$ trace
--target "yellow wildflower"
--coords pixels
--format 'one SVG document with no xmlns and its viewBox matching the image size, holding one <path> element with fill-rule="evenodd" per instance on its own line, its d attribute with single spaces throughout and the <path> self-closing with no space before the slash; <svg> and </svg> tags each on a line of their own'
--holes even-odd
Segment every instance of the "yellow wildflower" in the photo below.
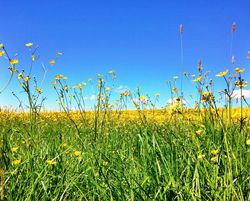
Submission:
<svg viewBox="0 0 250 201">
<path fill-rule="evenodd" d="M 77 156 L 79 156 L 81 153 L 81 151 L 76 150 L 75 152 L 74 150 L 74 155 Z"/>
<path fill-rule="evenodd" d="M 201 159 L 205 158 L 205 154 L 199 154 L 197 158 L 200 159 Z"/>
<path fill-rule="evenodd" d="M 197 82 L 201 80 L 202 78 L 202 76 L 200 76 L 195 79 L 191 81 L 196 82 Z"/>
<path fill-rule="evenodd" d="M 14 146 L 16 147 L 12 147 L 11 150 L 13 153 L 16 153 L 19 148 L 18 146 Z"/>
<path fill-rule="evenodd" d="M 2 56 L 6 53 L 5 52 L 4 50 L 0 50 L 0 56 Z"/>
<path fill-rule="evenodd" d="M 29 77 L 27 76 L 22 79 L 26 82 L 30 81 L 29 80 Z"/>
<path fill-rule="evenodd" d="M 34 44 L 32 43 L 29 43 L 25 44 L 25 46 L 30 47 Z"/>
<path fill-rule="evenodd" d="M 14 67 L 10 67 L 9 70 L 13 73 L 14 73 L 18 70 Z"/>
<path fill-rule="evenodd" d="M 156 93 L 155 96 L 158 97 L 160 96 L 160 93 Z"/>
<path fill-rule="evenodd" d="M 21 159 L 16 159 L 12 161 L 12 165 L 19 165 L 21 163 Z"/>
<path fill-rule="evenodd" d="M 40 88 L 36 88 L 36 90 L 40 95 L 42 93 L 42 89 Z"/>
<path fill-rule="evenodd" d="M 18 59 L 10 59 L 9 62 L 11 65 L 14 65 L 18 63 Z"/>
<path fill-rule="evenodd" d="M 246 142 L 247 145 L 250 145 L 250 139 L 247 139 Z"/>
<path fill-rule="evenodd" d="M 18 75 L 18 79 L 21 79 L 23 77 L 22 74 L 23 73 L 19 73 Z"/>
<path fill-rule="evenodd" d="M 235 84 L 238 88 L 243 88 L 247 86 L 248 84 L 248 82 L 240 81 L 236 81 Z"/>
<path fill-rule="evenodd" d="M 205 95 L 210 95 L 211 93 L 212 92 L 205 91 L 200 94 Z"/>
<path fill-rule="evenodd" d="M 203 130 L 200 129 L 196 131 L 196 133 L 198 136 L 202 136 L 203 134 Z"/>
<path fill-rule="evenodd" d="M 33 60 L 31 61 L 35 61 L 35 55 L 32 55 L 31 59 Z"/>
<path fill-rule="evenodd" d="M 63 143 L 62 146 L 62 147 L 66 147 L 67 145 L 67 143 Z"/>
<path fill-rule="evenodd" d="M 4 46 L 1 42 L 0 44 L 0 48 L 3 48 Z"/>
<path fill-rule="evenodd" d="M 178 76 L 174 76 L 173 79 L 178 79 Z"/>
<path fill-rule="evenodd" d="M 56 80 L 59 80 L 61 77 L 60 73 L 59 75 L 58 73 L 55 77 Z"/>
<path fill-rule="evenodd" d="M 111 70 L 107 73 L 111 74 L 115 73 L 115 70 Z"/>
<path fill-rule="evenodd" d="M 56 163 L 56 161 L 54 160 L 46 160 L 46 163 L 49 165 L 55 165 Z"/>
<path fill-rule="evenodd" d="M 216 76 L 219 77 L 225 76 L 228 72 L 228 69 L 226 69 L 226 70 L 217 74 Z"/>
<path fill-rule="evenodd" d="M 213 162 L 217 163 L 219 160 L 218 156 L 214 156 L 216 157 L 212 157 L 211 160 Z"/>
<path fill-rule="evenodd" d="M 56 64 L 55 63 L 55 60 L 51 60 L 48 62 L 52 65 Z"/>
<path fill-rule="evenodd" d="M 51 84 L 52 85 L 56 85 L 56 81 L 52 81 Z"/>
<path fill-rule="evenodd" d="M 237 68 L 235 68 L 235 72 L 240 73 L 244 72 L 245 69 Z"/>
<path fill-rule="evenodd" d="M 211 154 L 216 155 L 219 153 L 219 150 L 211 150 Z"/>
</svg>

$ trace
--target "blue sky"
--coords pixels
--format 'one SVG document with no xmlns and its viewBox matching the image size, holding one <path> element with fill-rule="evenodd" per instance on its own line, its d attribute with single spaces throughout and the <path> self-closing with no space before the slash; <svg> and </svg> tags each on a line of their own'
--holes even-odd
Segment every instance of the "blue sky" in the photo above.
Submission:
<svg viewBox="0 0 250 201">
<path fill-rule="evenodd" d="M 11 56 L 18 52 L 19 63 L 18 68 L 26 69 L 29 64 L 28 48 L 24 44 L 30 42 L 39 46 L 40 59 L 36 63 L 33 73 L 39 79 L 42 73 L 41 62 L 48 64 L 49 59 L 53 59 L 58 50 L 64 54 L 48 73 L 44 87 L 44 95 L 48 96 L 46 103 L 48 107 L 53 108 L 55 103 L 56 96 L 50 84 L 56 74 L 60 73 L 67 76 L 70 84 L 76 84 L 82 81 L 87 81 L 87 77 L 95 77 L 96 73 L 106 73 L 112 69 L 116 70 L 118 78 L 116 82 L 117 87 L 123 85 L 134 91 L 139 85 L 143 93 L 147 93 L 152 96 L 157 92 L 161 93 L 160 101 L 161 105 L 165 104 L 169 97 L 169 91 L 166 84 L 166 80 L 170 80 L 175 75 L 181 76 L 182 72 L 187 71 L 195 74 L 198 60 L 202 59 L 205 68 L 215 74 L 231 66 L 230 48 L 231 44 L 231 24 L 236 21 L 236 29 L 233 40 L 233 53 L 236 59 L 236 66 L 247 68 L 245 74 L 248 81 L 250 61 L 246 59 L 247 53 L 250 49 L 250 1 L 246 0 L 234 1 L 230 0 L 224 1 L 183 0 L 175 1 L 123 0 L 108 0 L 104 1 L 98 0 L 50 1 L 46 0 L 40 1 L 29 0 L 23 1 L 8 1 L 0 0 L 1 10 L 1 16 L 0 42 L 4 44 Z M 22 97 L 21 88 L 13 81 L 6 91 L 0 94 L 0 105 L 17 105 L 17 101 L 12 95 L 12 90 Z M 0 57 L 0 88 L 4 85 L 9 76 L 8 63 Z M 179 24 L 183 23 L 183 65 L 181 59 Z M 193 84 L 184 79 L 184 90 L 186 94 L 194 92 Z M 216 78 L 218 88 L 223 87 L 222 79 Z M 89 88 L 84 95 L 88 96 L 94 95 Z"/>
</svg>

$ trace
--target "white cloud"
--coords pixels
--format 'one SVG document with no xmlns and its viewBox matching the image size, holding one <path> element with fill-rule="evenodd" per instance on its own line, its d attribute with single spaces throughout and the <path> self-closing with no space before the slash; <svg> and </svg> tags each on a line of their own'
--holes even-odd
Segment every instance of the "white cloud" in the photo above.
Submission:
<svg viewBox="0 0 250 201">
<path fill-rule="evenodd" d="M 119 87 L 115 89 L 115 92 L 120 93 L 124 93 L 124 92 L 129 90 L 128 86 L 124 85 L 120 85 Z"/>
<path fill-rule="evenodd" d="M 181 99 L 180 102 L 177 101 L 176 98 L 170 98 L 169 100 L 168 98 L 167 105 L 171 105 L 175 103 L 182 103 L 182 104 L 186 105 L 187 103 L 185 100 Z"/>
<path fill-rule="evenodd" d="M 95 101 L 96 99 L 96 95 L 93 94 L 89 96 L 86 96 L 85 95 L 84 100 Z"/>
<path fill-rule="evenodd" d="M 233 93 L 232 97 L 235 98 L 239 98 L 237 99 L 241 98 L 241 90 L 237 89 L 239 90 L 235 90 Z M 250 98 L 250 90 L 244 90 L 243 88 L 242 92 L 242 96 L 244 96 L 244 98 Z"/>
<path fill-rule="evenodd" d="M 147 103 L 149 101 L 148 97 L 143 96 L 143 97 L 136 98 L 132 98 L 132 100 L 130 101 L 137 103 Z"/>
<path fill-rule="evenodd" d="M 94 101 L 96 100 L 96 95 L 91 95 L 89 98 L 89 100 Z"/>
</svg>

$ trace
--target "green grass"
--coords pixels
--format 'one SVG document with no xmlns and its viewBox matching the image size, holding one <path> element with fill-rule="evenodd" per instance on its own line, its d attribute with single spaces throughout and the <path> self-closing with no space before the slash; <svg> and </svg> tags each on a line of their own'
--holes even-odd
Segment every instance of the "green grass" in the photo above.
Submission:
<svg viewBox="0 0 250 201">
<path fill-rule="evenodd" d="M 26 121 L 19 118 L 13 119 L 11 114 L 0 122 L 0 130 L 2 138 L 2 156 L 1 165 L 5 167 L 5 200 L 134 200 L 250 200 L 250 146 L 246 146 L 246 137 L 250 134 L 245 127 L 241 132 L 238 124 L 230 126 L 223 125 L 217 126 L 211 122 L 205 122 L 203 136 L 197 136 L 196 131 L 202 128 L 200 124 L 187 121 L 168 122 L 160 124 L 151 122 L 144 123 L 135 120 L 119 122 L 115 120 L 108 119 L 103 129 L 95 141 L 94 137 L 93 122 L 89 121 L 87 125 L 79 126 L 79 135 L 69 120 L 61 117 L 53 121 L 47 117 L 37 124 L 36 133 L 28 134 L 29 126 Z M 218 162 L 210 161 L 213 156 L 210 151 L 214 149 L 219 150 Z M 10 163 L 15 159 L 21 159 L 21 163 L 17 166 Z M 50 159 L 55 159 L 56 165 L 49 165 L 45 162 Z M 16 153 L 11 153 L 11 147 L 20 146 Z M 73 155 L 75 150 L 82 151 L 80 156 Z M 204 158 L 198 159 L 200 154 L 205 154 Z M 68 145 L 63 147 L 64 142 Z M 83 141 L 79 140 L 78 135 Z"/>
</svg>

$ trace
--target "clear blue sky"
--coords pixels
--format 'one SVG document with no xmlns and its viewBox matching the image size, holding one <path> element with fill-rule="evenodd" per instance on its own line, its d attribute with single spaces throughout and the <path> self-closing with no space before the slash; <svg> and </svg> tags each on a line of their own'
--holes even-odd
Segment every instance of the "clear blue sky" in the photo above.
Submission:
<svg viewBox="0 0 250 201">
<path fill-rule="evenodd" d="M 230 67 L 231 57 L 230 53 L 231 35 L 231 24 L 236 21 L 236 30 L 233 41 L 233 53 L 236 58 L 236 65 L 247 69 L 245 75 L 249 78 L 250 61 L 246 59 L 247 53 L 250 49 L 250 0 L 227 0 L 223 1 L 187 0 L 168 1 L 158 0 L 154 1 L 146 0 L 107 0 L 103 1 L 99 0 L 50 1 L 46 0 L 40 1 L 31 0 L 21 1 L 12 1 L 0 0 L 1 14 L 0 42 L 4 44 L 11 56 L 18 52 L 20 62 L 18 68 L 25 69 L 28 64 L 28 51 L 24 44 L 30 42 L 39 45 L 40 58 L 35 67 L 34 73 L 38 78 L 41 74 L 41 62 L 48 63 L 59 50 L 63 55 L 53 68 L 49 71 L 44 88 L 44 95 L 48 95 L 47 105 L 52 108 L 56 98 L 50 83 L 58 72 L 68 76 L 70 84 L 75 84 L 81 81 L 86 81 L 88 77 L 95 77 L 96 72 L 105 74 L 108 70 L 113 69 L 117 70 L 117 86 L 126 85 L 133 91 L 138 85 L 144 93 L 148 93 L 153 96 L 157 92 L 161 93 L 160 103 L 164 104 L 169 97 L 166 81 L 171 79 L 175 74 L 180 76 L 183 71 L 195 73 L 198 60 L 202 58 L 204 67 L 214 74 Z M 0 105 L 16 105 L 17 101 L 11 94 L 12 90 L 21 95 L 21 89 L 13 82 L 6 91 L 0 95 Z M 4 85 L 9 75 L 7 62 L 0 58 L 0 88 Z M 179 23 L 183 23 L 183 65 L 181 65 Z M 185 80 L 184 87 L 186 94 L 194 92 L 191 84 Z M 92 92 L 86 90 L 86 96 L 90 96 Z M 216 78 L 218 86 L 223 83 Z"/>
</svg>

